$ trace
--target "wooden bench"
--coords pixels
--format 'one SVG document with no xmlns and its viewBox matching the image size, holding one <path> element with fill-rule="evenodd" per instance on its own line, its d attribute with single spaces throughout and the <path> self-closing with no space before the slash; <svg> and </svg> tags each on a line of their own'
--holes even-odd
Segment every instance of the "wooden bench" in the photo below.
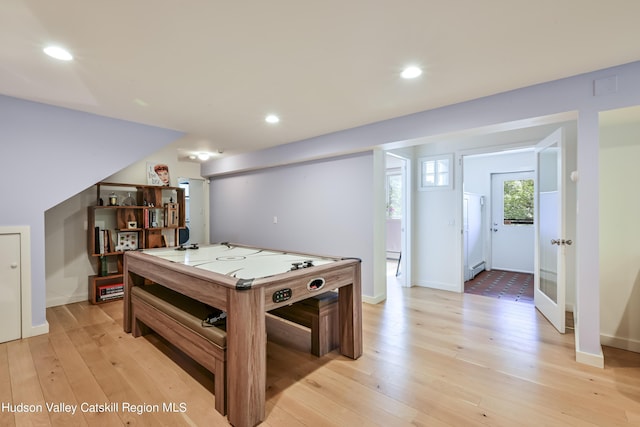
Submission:
<svg viewBox="0 0 640 427">
<path fill-rule="evenodd" d="M 213 311 L 207 305 L 159 285 L 154 285 L 135 286 L 131 288 L 132 326 L 132 333 L 135 338 L 144 335 L 151 329 L 214 374 L 215 409 L 222 414 L 226 416 L 226 330 L 215 326 L 203 326 L 202 321 Z"/>
<path fill-rule="evenodd" d="M 339 347 L 338 293 L 334 292 L 325 292 L 287 306 L 270 311 L 266 319 L 268 339 L 274 342 L 291 345 L 303 351 L 308 351 L 317 356 L 321 356 Z"/>
</svg>

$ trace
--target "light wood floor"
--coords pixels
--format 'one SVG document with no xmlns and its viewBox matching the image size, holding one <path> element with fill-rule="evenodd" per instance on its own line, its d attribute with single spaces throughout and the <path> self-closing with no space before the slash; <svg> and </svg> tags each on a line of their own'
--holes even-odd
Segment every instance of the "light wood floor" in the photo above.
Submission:
<svg viewBox="0 0 640 427">
<path fill-rule="evenodd" d="M 640 355 L 605 347 L 605 369 L 594 368 L 574 362 L 574 334 L 559 335 L 530 305 L 473 295 L 462 295 L 420 288 L 392 288 L 386 303 L 364 306 L 364 355 L 356 362 L 343 357 L 335 351 L 319 359 L 268 343 L 267 411 L 264 426 L 565 426 L 601 426 L 640 425 Z M 215 396 L 209 391 L 212 383 L 206 373 L 153 337 L 135 339 L 122 331 L 122 302 L 114 302 L 100 306 L 81 303 L 47 309 L 50 334 L 0 345 L 0 405 L 19 404 L 43 405 L 43 411 L 28 413 L 0 411 L 0 426 L 53 425 L 123 426 L 209 426 L 226 425 L 226 419 L 213 410 Z M 46 410 L 46 402 L 61 402 L 72 405 L 95 405 L 73 414 Z M 119 404 L 119 412 L 85 412 L 109 401 Z M 122 409 L 126 403 L 150 405 L 142 415 Z M 163 411 L 162 405 L 175 405 L 176 412 Z"/>
</svg>

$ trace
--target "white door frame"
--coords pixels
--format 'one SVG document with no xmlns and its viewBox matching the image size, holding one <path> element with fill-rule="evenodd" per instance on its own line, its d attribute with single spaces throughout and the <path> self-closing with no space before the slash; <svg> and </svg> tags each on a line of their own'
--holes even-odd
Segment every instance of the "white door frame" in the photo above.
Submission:
<svg viewBox="0 0 640 427">
<path fill-rule="evenodd" d="M 402 190 L 403 212 L 401 220 L 401 245 L 400 274 L 398 279 L 402 287 L 411 287 L 411 255 L 410 251 L 411 245 L 411 196 L 412 192 L 411 183 L 411 163 L 409 159 L 393 153 L 387 152 L 384 154 L 392 156 L 402 161 L 401 171 L 402 175 Z"/>
<path fill-rule="evenodd" d="M 459 286 L 459 292 L 464 294 L 464 243 L 463 214 L 464 184 L 464 158 L 469 156 L 478 155 L 489 155 L 502 153 L 517 150 L 534 150 L 534 145 L 530 143 L 523 144 L 517 143 L 513 144 L 506 144 L 466 150 L 455 154 L 459 158 L 457 171 L 455 172 L 456 182 L 461 184 L 454 186 L 457 196 L 457 209 L 460 227 L 460 243 L 459 250 L 460 260 L 459 269 L 460 273 Z M 487 238 L 485 244 L 488 245 L 486 256 L 487 267 L 490 269 L 492 264 L 491 253 L 491 236 L 487 229 Z M 513 172 L 519 172 L 530 171 L 530 168 L 514 168 Z M 489 220 L 488 224 L 490 224 L 491 212 L 485 212 L 485 217 Z M 488 203 L 485 198 L 485 203 L 489 205 L 493 203 L 490 198 Z"/>
</svg>

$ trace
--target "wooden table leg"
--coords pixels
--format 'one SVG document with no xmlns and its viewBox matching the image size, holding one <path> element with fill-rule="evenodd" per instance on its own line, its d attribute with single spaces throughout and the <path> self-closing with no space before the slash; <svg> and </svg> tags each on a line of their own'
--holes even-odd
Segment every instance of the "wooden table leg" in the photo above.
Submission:
<svg viewBox="0 0 640 427">
<path fill-rule="evenodd" d="M 237 427 L 253 427 L 262 421 L 265 416 L 266 380 L 266 327 L 263 288 L 245 290 L 229 290 L 227 328 L 227 389 L 228 419 L 231 424 Z"/>
<path fill-rule="evenodd" d="M 357 359 L 361 356 L 363 351 L 362 330 L 362 305 L 360 263 L 355 268 L 353 284 L 339 288 L 339 299 L 340 353 L 353 359 Z"/>
</svg>

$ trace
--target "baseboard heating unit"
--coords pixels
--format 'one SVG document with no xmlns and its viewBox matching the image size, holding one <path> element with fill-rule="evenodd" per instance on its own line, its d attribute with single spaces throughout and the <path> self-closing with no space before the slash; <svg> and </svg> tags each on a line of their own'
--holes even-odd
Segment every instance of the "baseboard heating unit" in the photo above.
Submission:
<svg viewBox="0 0 640 427">
<path fill-rule="evenodd" d="M 474 279 L 476 275 L 485 270 L 486 265 L 484 261 L 482 261 L 475 265 L 469 269 L 470 276 L 470 280 Z"/>
</svg>

